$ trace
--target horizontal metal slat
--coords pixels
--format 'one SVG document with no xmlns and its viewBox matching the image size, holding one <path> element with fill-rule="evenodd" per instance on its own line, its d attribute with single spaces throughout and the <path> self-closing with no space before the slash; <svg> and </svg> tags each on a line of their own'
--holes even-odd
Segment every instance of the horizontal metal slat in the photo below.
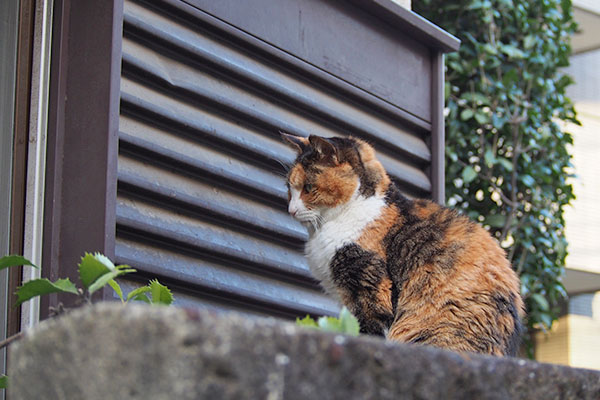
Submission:
<svg viewBox="0 0 600 400">
<path fill-rule="evenodd" d="M 224 20 L 218 18 L 189 4 L 189 1 L 175 0 L 125 0 L 135 3 L 142 4 L 146 7 L 154 10 L 159 14 L 168 15 L 172 18 L 177 19 L 179 23 L 207 32 L 253 54 L 302 77 L 309 77 L 311 82 L 358 105 L 364 109 L 374 111 L 402 124 L 406 123 L 418 129 L 429 132 L 432 124 L 404 110 L 398 106 L 360 87 L 341 79 L 327 70 L 305 61 L 294 54 L 281 49 L 232 25 Z"/>
<path fill-rule="evenodd" d="M 271 240 L 293 243 L 296 248 L 300 248 L 302 244 L 308 237 L 306 229 L 299 223 L 291 218 L 285 210 L 277 210 L 262 203 L 248 198 L 232 191 L 221 188 L 152 164 L 121 155 L 118 168 L 119 190 L 126 184 L 125 190 L 129 193 L 143 192 L 144 197 L 155 199 L 172 207 L 176 205 L 219 221 L 229 226 L 241 227 L 269 236 Z"/>
<path fill-rule="evenodd" d="M 174 300 L 173 306 L 190 309 L 202 309 L 209 310 L 216 313 L 237 312 L 249 318 L 261 317 L 259 318 L 272 317 L 287 319 L 293 319 L 307 314 L 311 314 L 311 311 L 304 311 L 283 309 L 267 304 L 254 303 L 243 298 L 225 297 L 221 297 L 208 292 L 201 292 L 181 286 L 175 283 L 163 279 L 161 282 L 167 285 L 173 294 Z M 142 277 L 125 276 L 117 279 L 124 293 L 128 293 L 133 290 L 145 285 L 147 281 Z M 328 311 L 312 312 L 312 315 L 337 315 L 340 311 L 336 309 L 335 311 Z M 113 293 L 113 300 L 118 301 L 117 295 Z M 139 281 L 136 279 L 143 279 Z"/>
<path fill-rule="evenodd" d="M 369 139 L 377 141 L 384 147 L 405 153 L 419 160 L 427 162 L 431 160 L 431 153 L 426 143 L 420 138 L 415 136 L 397 122 L 384 117 L 371 110 L 366 110 L 363 104 L 341 99 L 339 92 L 331 92 L 318 85 L 308 83 L 305 77 L 283 71 L 281 67 L 250 54 L 241 49 L 208 34 L 199 34 L 197 24 L 193 29 L 177 22 L 173 19 L 133 3 L 125 3 L 125 33 L 135 31 L 137 35 L 143 35 L 148 42 L 153 44 L 160 43 L 179 55 L 186 54 L 190 61 L 203 68 L 209 65 L 224 75 L 236 78 L 252 88 L 259 88 L 281 100 L 285 100 L 311 112 L 330 119 L 350 133 L 359 133 Z M 124 59 L 133 64 L 139 64 L 145 51 L 140 52 L 140 48 L 127 41 L 124 46 Z M 178 71 L 155 64 L 158 57 L 154 52 L 153 64 L 160 69 L 153 72 L 159 77 L 167 71 L 170 83 L 174 85 L 185 85 L 186 79 L 180 80 L 174 76 Z M 427 134 L 428 129 L 420 131 L 419 135 Z"/>
<path fill-rule="evenodd" d="M 302 254 L 289 248 L 251 235 L 233 231 L 214 224 L 202 221 L 188 215 L 176 212 L 136 199 L 128 198 L 122 195 L 117 198 L 117 230 L 124 230 L 135 232 L 141 237 L 152 236 L 154 241 L 160 242 L 166 247 L 178 247 L 229 263 L 236 263 L 242 267 L 253 268 L 307 282 L 314 282 L 314 278 L 310 275 L 305 259 Z"/>
<path fill-rule="evenodd" d="M 248 306 L 254 305 L 287 312 L 298 315 L 309 313 L 314 314 L 331 314 L 339 308 L 336 303 L 325 295 L 316 285 L 307 286 L 275 279 L 271 276 L 238 270 L 225 265 L 214 263 L 188 255 L 176 253 L 142 243 L 122 238 L 118 238 L 116 246 L 116 256 L 117 262 L 133 265 L 141 272 L 159 276 L 163 279 L 185 288 L 191 292 L 223 299 L 235 299 L 239 302 L 243 302 Z"/>
<path fill-rule="evenodd" d="M 184 165 L 189 174 L 196 170 L 212 178 L 215 184 L 219 185 L 228 183 L 237 189 L 258 192 L 262 197 L 271 199 L 279 204 L 285 204 L 287 193 L 284 177 L 257 167 L 242 160 L 229 156 L 189 138 L 164 131 L 157 126 L 153 126 L 137 121 L 122 118 L 120 126 L 120 138 L 122 147 L 134 147 L 138 150 L 130 151 L 147 151 L 152 158 L 160 156 L 167 160 L 174 165 Z"/>
<path fill-rule="evenodd" d="M 425 120 L 430 122 L 431 112 L 428 94 L 431 88 L 431 50 L 407 33 L 399 30 L 345 2 L 316 0 L 248 0 L 241 2 L 234 0 L 186 0 L 185 3 L 178 0 L 161 0 L 160 10 L 168 10 L 185 20 L 188 15 L 194 15 L 194 19 L 190 18 L 191 26 L 201 25 L 195 19 L 205 21 L 202 14 L 213 16 L 225 22 L 236 29 L 297 57 L 305 63 L 321 69 L 340 80 L 361 89 L 370 95 L 384 100 Z M 194 13 L 187 4 L 195 5 L 200 12 Z M 401 25 L 407 21 L 397 21 Z M 367 4 L 373 1 L 364 0 Z"/>
<path fill-rule="evenodd" d="M 187 101 L 177 99 L 162 92 L 123 77 L 121 86 L 123 106 L 127 109 L 128 104 L 135 104 L 138 109 L 145 110 L 149 117 L 153 114 L 159 114 L 160 118 L 170 120 L 169 125 L 184 127 L 189 129 L 193 127 L 202 130 L 199 136 L 203 137 L 214 132 L 219 128 L 224 126 L 226 118 L 221 115 L 210 113 L 203 109 L 193 106 Z M 431 184 L 428 176 L 416 166 L 406 162 L 402 162 L 385 154 L 379 154 L 379 158 L 388 172 L 397 179 L 423 192 L 430 192 Z M 274 136 L 278 136 L 277 120 L 284 129 L 293 132 L 302 131 L 306 125 L 310 125 L 315 131 L 328 136 L 338 136 L 336 132 L 305 118 L 286 112 L 290 115 L 288 120 L 285 115 L 261 114 L 274 124 L 270 130 Z M 284 146 L 280 153 L 287 157 L 280 157 L 284 163 L 289 163 L 295 156 L 293 151 Z M 252 106 L 247 106 L 241 104 L 238 105 L 253 114 Z M 261 103 L 265 100 L 256 100 Z M 235 101 L 230 99 L 226 102 Z"/>
</svg>

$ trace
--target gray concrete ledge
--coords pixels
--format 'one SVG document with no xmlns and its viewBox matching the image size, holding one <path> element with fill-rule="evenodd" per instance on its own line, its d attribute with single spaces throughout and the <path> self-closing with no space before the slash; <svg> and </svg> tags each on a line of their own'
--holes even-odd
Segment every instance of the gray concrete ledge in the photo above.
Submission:
<svg viewBox="0 0 600 400">
<path fill-rule="evenodd" d="M 516 359 L 457 354 L 432 348 L 389 343 L 375 338 L 354 338 L 310 330 L 269 319 L 248 319 L 238 315 L 134 305 L 125 306 L 104 303 L 87 309 L 77 310 L 62 318 L 45 322 L 10 349 L 11 399 L 374 399 L 600 399 L 600 373 Z"/>
</svg>

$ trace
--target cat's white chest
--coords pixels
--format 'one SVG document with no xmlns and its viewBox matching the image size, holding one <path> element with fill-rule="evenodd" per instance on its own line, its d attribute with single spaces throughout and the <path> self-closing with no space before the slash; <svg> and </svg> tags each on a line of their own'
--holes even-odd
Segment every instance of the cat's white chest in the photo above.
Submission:
<svg viewBox="0 0 600 400">
<path fill-rule="evenodd" d="M 356 242 L 362 234 L 365 228 L 379 217 L 385 205 L 384 197 L 374 196 L 366 198 L 362 196 L 357 196 L 348 203 L 331 210 L 325 215 L 324 222 L 319 229 L 312 234 L 305 247 L 306 256 L 311 272 L 321 283 L 327 293 L 337 299 L 337 291 L 331 277 L 330 264 L 337 251 L 346 245 Z"/>
</svg>

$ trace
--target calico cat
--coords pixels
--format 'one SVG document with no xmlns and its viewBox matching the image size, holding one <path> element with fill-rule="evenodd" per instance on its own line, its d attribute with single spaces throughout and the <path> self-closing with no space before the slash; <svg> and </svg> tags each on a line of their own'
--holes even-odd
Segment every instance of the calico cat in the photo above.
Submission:
<svg viewBox="0 0 600 400">
<path fill-rule="evenodd" d="M 411 200 L 402 195 L 377 159 L 373 148 L 365 142 L 355 138 L 325 138 L 312 135 L 307 138 L 282 133 L 282 137 L 297 150 L 298 156 L 287 177 L 289 193 L 289 213 L 309 228 L 310 235 L 305 250 L 311 271 L 328 293 L 346 306 L 359 319 L 361 333 L 381 335 L 391 340 L 431 345 L 458 351 L 467 351 L 498 355 L 515 355 L 519 345 L 524 307 L 519 291 L 519 280 L 498 244 L 485 229 L 455 211 L 427 200 Z"/>
</svg>

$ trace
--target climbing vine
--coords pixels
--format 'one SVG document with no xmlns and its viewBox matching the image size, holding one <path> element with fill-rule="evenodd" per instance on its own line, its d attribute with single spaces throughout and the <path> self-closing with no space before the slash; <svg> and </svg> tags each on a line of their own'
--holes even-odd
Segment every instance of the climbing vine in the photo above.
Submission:
<svg viewBox="0 0 600 400">
<path fill-rule="evenodd" d="M 571 157 L 567 149 L 572 142 L 572 136 L 564 130 L 564 122 L 578 123 L 572 102 L 566 97 L 566 89 L 573 80 L 560 69 L 569 65 L 570 37 L 576 29 L 570 0 L 414 0 L 413 7 L 416 12 L 458 37 L 462 42 L 460 50 L 446 56 L 446 187 L 448 204 L 458 208 L 486 226 L 500 242 L 521 279 L 523 296 L 527 304 L 529 336 L 535 328 L 547 329 L 558 316 L 560 300 L 567 296 L 561 281 L 567 252 L 567 242 L 564 235 L 564 208 L 574 197 L 572 187 L 568 180 L 572 173 Z"/>
</svg>

